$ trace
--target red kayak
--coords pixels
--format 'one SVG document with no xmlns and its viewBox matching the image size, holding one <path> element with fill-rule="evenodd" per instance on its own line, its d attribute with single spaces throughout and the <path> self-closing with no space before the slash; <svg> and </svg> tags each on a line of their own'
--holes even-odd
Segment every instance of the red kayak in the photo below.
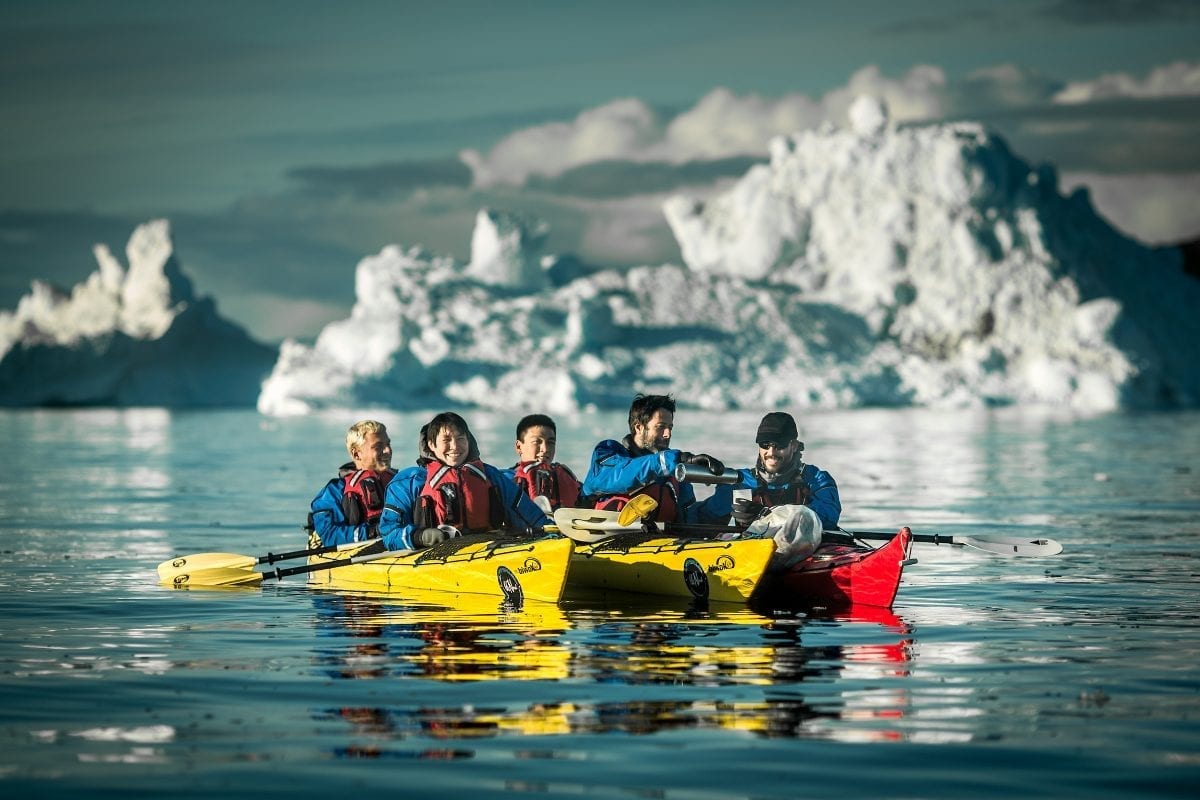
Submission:
<svg viewBox="0 0 1200 800">
<path fill-rule="evenodd" d="M 823 541 L 812 555 L 783 572 L 769 573 L 759 587 L 760 593 L 775 599 L 809 601 L 832 607 L 859 606 L 890 608 L 895 597 L 904 567 L 916 562 L 909 555 L 913 535 L 908 527 L 903 527 L 883 546 L 873 549 L 863 543 L 852 539 Z"/>
</svg>

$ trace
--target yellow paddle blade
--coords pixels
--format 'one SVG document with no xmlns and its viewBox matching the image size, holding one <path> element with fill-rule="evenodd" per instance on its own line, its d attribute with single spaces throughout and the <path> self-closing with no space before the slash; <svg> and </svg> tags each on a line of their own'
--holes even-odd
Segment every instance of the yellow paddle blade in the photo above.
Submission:
<svg viewBox="0 0 1200 800">
<path fill-rule="evenodd" d="M 164 584 L 178 588 L 227 587 L 234 586 L 245 586 L 258 585 L 263 580 L 263 573 L 247 568 L 225 567 L 216 567 L 197 570 L 192 572 L 182 571 L 162 580 Z"/>
<path fill-rule="evenodd" d="M 648 495 L 635 495 L 621 510 L 618 517 L 618 524 L 623 527 L 628 527 L 638 522 L 656 509 L 658 504 L 654 498 Z"/>
<path fill-rule="evenodd" d="M 255 557 L 231 553 L 198 553 L 175 558 L 158 565 L 157 572 L 161 582 L 172 583 L 177 575 L 195 574 L 198 570 L 214 569 L 226 569 L 251 570 L 258 562 Z"/>
</svg>

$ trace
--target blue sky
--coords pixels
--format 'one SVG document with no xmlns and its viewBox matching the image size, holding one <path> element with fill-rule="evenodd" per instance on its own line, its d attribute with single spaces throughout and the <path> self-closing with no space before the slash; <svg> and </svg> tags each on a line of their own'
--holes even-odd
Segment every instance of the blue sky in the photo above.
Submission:
<svg viewBox="0 0 1200 800">
<path fill-rule="evenodd" d="M 473 217 L 482 205 L 538 216 L 551 224 L 550 250 L 578 252 L 594 263 L 646 263 L 679 259 L 658 210 L 665 192 L 702 190 L 764 156 L 768 115 L 803 126 L 838 117 L 853 91 L 880 91 L 899 120 L 978 118 L 997 129 L 1026 160 L 1055 162 L 1066 186 L 1088 185 L 1101 212 L 1139 239 L 1162 241 L 1200 236 L 1200 3 L 1144 0 L 1016 0 L 1012 2 L 548 2 L 145 2 L 57 0 L 48 3 L 0 2 L 0 309 L 11 309 L 34 277 L 70 286 L 95 269 L 89 247 L 101 240 L 120 253 L 134 225 L 152 218 L 170 217 L 178 255 L 201 292 L 215 295 L 222 311 L 263 339 L 313 335 L 324 322 L 345 316 L 353 299 L 353 268 L 359 259 L 394 241 L 467 259 Z"/>
</svg>

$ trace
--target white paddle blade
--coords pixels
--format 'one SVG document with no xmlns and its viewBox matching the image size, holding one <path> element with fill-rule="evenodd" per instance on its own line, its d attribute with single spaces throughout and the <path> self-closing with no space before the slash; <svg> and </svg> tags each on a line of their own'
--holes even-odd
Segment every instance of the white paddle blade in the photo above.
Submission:
<svg viewBox="0 0 1200 800">
<path fill-rule="evenodd" d="M 590 544 L 609 538 L 620 533 L 641 530 L 640 526 L 624 526 L 620 525 L 618 512 L 563 507 L 555 511 L 553 516 L 560 533 L 577 542 Z"/>
</svg>

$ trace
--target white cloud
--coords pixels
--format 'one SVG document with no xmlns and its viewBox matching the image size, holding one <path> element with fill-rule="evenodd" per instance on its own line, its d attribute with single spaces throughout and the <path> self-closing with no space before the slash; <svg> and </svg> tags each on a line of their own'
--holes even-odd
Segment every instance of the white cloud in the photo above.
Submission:
<svg viewBox="0 0 1200 800">
<path fill-rule="evenodd" d="M 1010 63 L 1005 63 L 973 71 L 947 89 L 950 97 L 947 112 L 957 116 L 964 116 L 1038 106 L 1045 103 L 1062 88 L 1062 82 L 1021 66 Z"/>
<path fill-rule="evenodd" d="M 844 125 L 849 104 L 860 94 L 872 94 L 887 102 L 892 120 L 903 121 L 936 118 L 944 105 L 946 80 L 942 69 L 930 66 L 916 66 L 899 79 L 887 78 L 873 65 L 857 70 L 844 87 L 832 90 L 817 101 L 799 93 L 772 99 L 753 94 L 741 97 L 725 88 L 715 88 L 699 100 L 696 105 L 664 124 L 645 102 L 628 97 L 580 113 L 574 120 L 541 125 L 517 131 L 504 138 L 486 155 L 471 149 L 459 155 L 472 170 L 477 188 L 504 183 L 521 185 L 531 176 L 553 177 L 575 166 L 606 160 L 686 162 L 740 156 L 765 156 L 771 137 L 812 128 L 827 120 Z"/>
<path fill-rule="evenodd" d="M 485 157 L 473 149 L 464 151 L 459 156 L 473 170 L 475 186 L 489 186 L 498 183 L 520 184 L 532 175 L 555 176 L 572 167 L 596 161 L 628 158 L 662 139 L 662 126 L 653 110 L 641 100 L 629 98 L 617 100 L 596 108 L 584 110 L 571 122 L 555 122 L 516 131 L 503 139 Z"/>
<path fill-rule="evenodd" d="M 897 122 L 933 119 L 941 117 L 946 97 L 946 79 L 943 69 L 927 65 L 916 65 L 898 80 L 888 78 L 880 73 L 878 67 L 870 64 L 853 74 L 845 87 L 832 90 L 821 99 L 825 119 L 841 124 L 845 122 L 848 108 L 858 96 L 866 94 L 882 99 L 887 105 L 890 118 Z"/>
<path fill-rule="evenodd" d="M 1141 99 L 1200 95 L 1200 64 L 1180 61 L 1152 70 L 1143 80 L 1125 73 L 1109 73 L 1092 80 L 1069 83 L 1054 98 L 1054 102 L 1064 104 L 1076 104 L 1115 98 L 1136 98 Z"/>
<path fill-rule="evenodd" d="M 1086 185 L 1097 210 L 1116 227 L 1129 235 L 1149 244 L 1172 244 L 1196 238 L 1200 231 L 1200 172 L 1177 175 L 1158 174 L 1118 175 L 1091 173 L 1064 173 L 1059 183 L 1065 193 Z"/>
<path fill-rule="evenodd" d="M 801 94 L 792 94 L 776 99 L 765 98 L 755 94 L 739 97 L 726 88 L 716 88 L 703 97 L 695 106 L 674 118 L 667 127 L 665 137 L 647 152 L 637 155 L 642 158 L 656 158 L 677 163 L 698 159 L 714 159 L 737 155 L 762 155 L 769 137 L 785 131 L 794 131 L 813 127 L 823 119 L 824 112 L 820 104 Z"/>
</svg>

